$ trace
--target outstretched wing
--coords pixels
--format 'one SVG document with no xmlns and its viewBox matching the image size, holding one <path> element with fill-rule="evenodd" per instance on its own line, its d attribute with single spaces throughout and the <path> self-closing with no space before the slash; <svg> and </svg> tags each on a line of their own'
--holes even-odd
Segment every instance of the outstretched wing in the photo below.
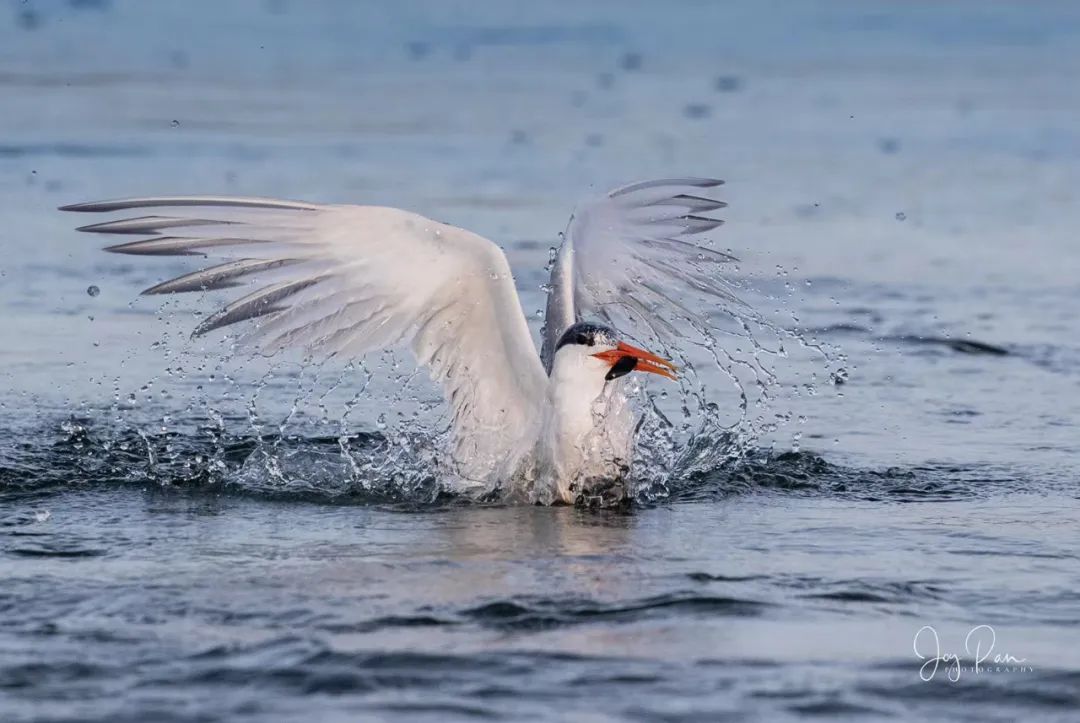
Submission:
<svg viewBox="0 0 1080 723">
<path fill-rule="evenodd" d="M 538 417 L 547 379 L 530 337 L 507 260 L 497 245 L 475 234 L 398 209 L 345 205 L 322 205 L 254 198 L 162 197 L 79 204 L 62 208 L 69 211 L 104 212 L 156 209 L 147 215 L 84 226 L 80 230 L 94 233 L 151 236 L 109 246 L 106 251 L 138 255 L 200 255 L 221 258 L 218 264 L 145 289 L 144 294 L 162 294 L 246 286 L 251 290 L 206 319 L 194 330 L 196 335 L 241 322 L 250 322 L 239 340 L 265 355 L 291 346 L 304 349 L 317 359 L 335 355 L 350 358 L 406 341 L 442 388 L 452 410 L 456 460 L 467 479 L 482 479 Z"/>
<path fill-rule="evenodd" d="M 626 323 L 643 325 L 646 331 L 667 343 L 681 335 L 687 324 L 700 330 L 709 327 L 702 311 L 710 304 L 740 305 L 730 284 L 721 276 L 719 267 L 736 259 L 706 245 L 703 235 L 724 223 L 711 215 L 728 204 L 712 197 L 721 180 L 702 178 L 648 180 L 622 187 L 576 208 L 551 271 L 542 357 L 548 368 L 556 342 L 567 327 L 586 317 L 600 318 L 619 328 Z"/>
</svg>

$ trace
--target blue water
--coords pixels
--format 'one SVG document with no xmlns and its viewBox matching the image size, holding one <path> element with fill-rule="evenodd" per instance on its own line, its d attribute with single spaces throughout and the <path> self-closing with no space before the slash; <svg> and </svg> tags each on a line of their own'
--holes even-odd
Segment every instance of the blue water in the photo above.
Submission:
<svg viewBox="0 0 1080 723">
<path fill-rule="evenodd" d="M 1076 720 L 1080 712 L 1080 568 L 1076 553 L 1080 512 L 1080 243 L 1080 7 L 1064 2 L 535 3 L 14 0 L 0 6 L 0 620 L 0 721 L 173 721 L 530 719 L 535 720 Z M 216 339 L 189 340 L 190 330 L 223 299 L 137 297 L 139 290 L 192 267 L 187 262 L 109 256 L 55 207 L 82 200 L 160 193 L 232 193 L 399 206 L 478 231 L 506 249 L 535 332 L 548 252 L 577 200 L 634 179 L 689 174 L 724 177 L 725 224 L 714 241 L 742 259 L 736 273 L 752 303 L 786 332 L 786 355 L 759 355 L 777 379 L 763 390 L 747 379 L 749 436 L 743 456 L 666 477 L 629 505 L 600 510 L 479 503 L 448 495 L 434 471 L 437 392 L 400 352 L 360 368 L 308 368 L 295 359 L 249 362 Z M 696 365 L 723 421 L 738 420 L 739 392 L 722 370 Z M 922 666 L 933 651 L 962 656 L 957 678 Z M 994 653 L 976 667 L 968 648 L 989 646 Z M 708 452 L 731 440 L 705 437 L 695 442 Z M 675 392 L 657 403 L 676 419 Z"/>
</svg>

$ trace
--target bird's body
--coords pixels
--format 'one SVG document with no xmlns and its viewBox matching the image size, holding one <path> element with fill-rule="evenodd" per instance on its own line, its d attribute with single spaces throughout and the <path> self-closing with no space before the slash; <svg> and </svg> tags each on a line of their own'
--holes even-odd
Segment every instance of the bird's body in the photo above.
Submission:
<svg viewBox="0 0 1080 723">
<path fill-rule="evenodd" d="M 165 215 L 148 215 L 82 227 L 84 231 L 152 236 L 106 248 L 114 252 L 142 255 L 211 255 L 223 258 L 221 264 L 160 283 L 142 293 L 161 294 L 249 285 L 255 289 L 204 320 L 195 331 L 196 335 L 241 322 L 250 322 L 240 341 L 265 355 L 296 346 L 316 357 L 354 357 L 405 341 L 443 389 L 452 417 L 454 475 L 462 482 L 489 489 L 498 486 L 530 491 L 536 500 L 574 502 L 596 481 L 610 481 L 626 475 L 632 455 L 635 415 L 622 378 L 633 370 L 674 378 L 674 365 L 625 341 L 610 325 L 585 321 L 591 317 L 611 324 L 616 318 L 638 325 L 638 335 L 669 342 L 679 337 L 678 325 L 702 329 L 703 318 L 687 306 L 687 296 L 724 302 L 735 299 L 713 266 L 733 259 L 691 238 L 719 226 L 720 221 L 700 215 L 726 205 L 699 194 L 720 184 L 717 180 L 688 178 L 646 182 L 624 187 L 578 209 L 552 267 L 541 354 L 534 347 L 506 257 L 497 245 L 471 232 L 394 208 L 316 204 L 248 198 L 194 197 L 147 198 L 66 206 L 65 211 L 106 212 L 143 208 L 166 209 Z"/>
<path fill-rule="evenodd" d="M 632 449 L 634 419 L 622 377 L 605 380 L 613 365 L 594 356 L 591 345 L 566 344 L 554 356 L 543 413 L 532 453 L 535 464 L 531 467 L 538 478 L 534 482 L 541 492 L 565 502 L 572 502 L 590 489 L 592 482 L 604 482 L 620 479 L 628 470 Z"/>
</svg>

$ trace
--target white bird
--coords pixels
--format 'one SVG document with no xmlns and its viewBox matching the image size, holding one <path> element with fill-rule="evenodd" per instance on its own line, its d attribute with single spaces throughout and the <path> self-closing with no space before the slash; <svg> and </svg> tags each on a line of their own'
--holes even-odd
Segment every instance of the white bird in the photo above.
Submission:
<svg viewBox="0 0 1080 723">
<path fill-rule="evenodd" d="M 692 304 L 738 302 L 715 266 L 735 259 L 698 243 L 698 236 L 718 227 L 723 221 L 704 215 L 727 205 L 706 195 L 723 181 L 699 177 L 647 181 L 622 187 L 577 208 L 552 265 L 541 354 L 534 347 L 506 256 L 498 246 L 477 234 L 396 208 L 212 196 L 151 197 L 70 205 L 60 210 L 93 213 L 165 208 L 159 213 L 84 226 L 78 230 L 97 233 L 152 236 L 107 247 L 109 252 L 140 255 L 196 255 L 220 257 L 225 262 L 152 286 L 142 294 L 164 294 L 251 285 L 256 288 L 204 320 L 193 333 L 199 335 L 240 322 L 252 321 L 239 341 L 266 355 L 294 346 L 316 358 L 354 358 L 405 341 L 441 388 L 452 412 L 452 464 L 459 482 L 527 491 L 533 499 L 572 503 L 595 483 L 625 476 L 632 454 L 635 419 L 620 378 L 634 370 L 675 379 L 675 364 L 629 343 L 610 326 L 615 318 L 630 319 L 656 339 L 677 340 L 686 324 L 706 334 L 708 324 Z"/>
</svg>

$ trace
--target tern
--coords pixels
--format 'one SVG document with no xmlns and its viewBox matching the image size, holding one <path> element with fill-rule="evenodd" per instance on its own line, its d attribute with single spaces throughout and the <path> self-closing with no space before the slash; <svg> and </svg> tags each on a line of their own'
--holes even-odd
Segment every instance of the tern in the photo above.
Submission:
<svg viewBox="0 0 1080 723">
<path fill-rule="evenodd" d="M 597 481 L 613 481 L 627 474 L 633 450 L 635 416 L 622 384 L 632 371 L 675 380 L 677 369 L 671 361 L 633 344 L 612 326 L 615 318 L 632 319 L 655 338 L 679 338 L 676 323 L 701 321 L 690 300 L 732 302 L 732 288 L 715 267 L 736 259 L 709 246 L 704 235 L 724 223 L 710 214 L 728 205 L 712 196 L 722 180 L 707 178 L 671 178 L 629 184 L 577 206 L 551 264 L 540 354 L 534 345 L 507 258 L 498 245 L 474 233 L 398 208 L 217 196 L 146 197 L 63 206 L 62 211 L 147 214 L 80 227 L 80 232 L 149 236 L 106 247 L 108 252 L 152 256 L 194 255 L 219 258 L 222 263 L 162 282 L 141 292 L 150 295 L 247 287 L 254 289 L 202 320 L 193 335 L 249 321 L 238 342 L 267 356 L 288 348 L 301 348 L 313 359 L 354 358 L 405 342 L 441 388 L 451 414 L 449 456 L 457 481 L 466 486 L 528 489 L 536 501 L 575 503 Z"/>
</svg>

